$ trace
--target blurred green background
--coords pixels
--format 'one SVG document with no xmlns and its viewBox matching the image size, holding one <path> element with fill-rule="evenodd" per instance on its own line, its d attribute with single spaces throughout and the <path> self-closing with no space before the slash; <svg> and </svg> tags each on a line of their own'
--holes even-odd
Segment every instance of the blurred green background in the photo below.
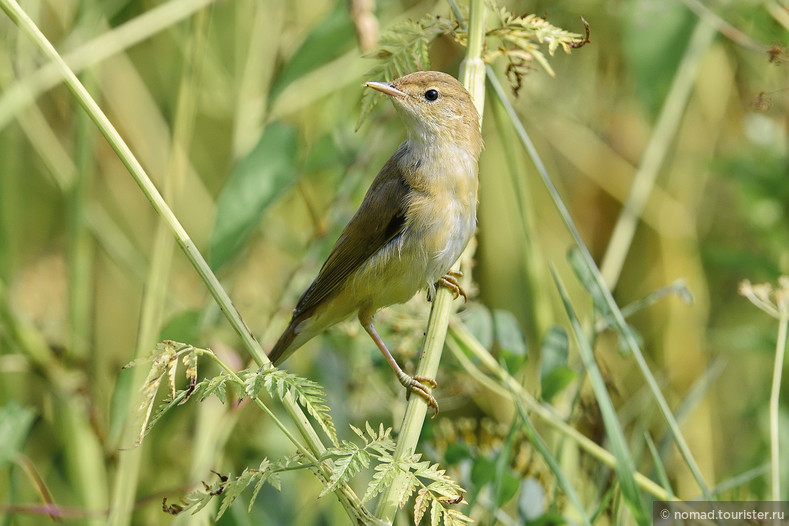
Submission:
<svg viewBox="0 0 789 526">
<path fill-rule="evenodd" d="M 725 498 L 768 500 L 769 402 L 777 323 L 737 294 L 740 281 L 773 282 L 789 271 L 789 178 L 787 42 L 789 10 L 780 0 L 722 2 L 631 0 L 501 3 L 515 14 L 532 12 L 569 31 L 583 33 L 580 15 L 591 25 L 591 44 L 550 58 L 555 78 L 536 65 L 512 101 L 595 259 L 623 262 L 613 293 L 622 307 L 680 279 L 695 298 L 691 305 L 672 294 L 629 318 L 665 396 L 674 409 L 707 483 Z M 50 523 L 42 507 L 48 501 L 67 524 L 102 524 L 121 484 L 132 487 L 135 514 L 112 520 L 136 524 L 209 523 L 209 514 L 174 518 L 160 511 L 163 496 L 171 503 L 204 480 L 292 453 L 289 443 L 265 416 L 244 402 L 223 406 L 214 398 L 171 410 L 136 452 L 139 465 L 124 464 L 137 436 L 123 427 L 143 372 L 121 368 L 165 337 L 211 348 L 235 368 L 245 367 L 248 357 L 182 253 L 157 231 L 157 217 L 120 162 L 62 85 L 46 81 L 41 55 L 4 15 L 0 26 L 0 525 Z M 250 0 L 191 2 L 45 0 L 21 4 L 70 64 L 83 64 L 81 78 L 166 197 L 183 225 L 212 264 L 243 317 L 268 350 L 376 173 L 404 137 L 404 129 L 387 102 L 355 129 L 375 39 L 390 26 L 431 13 L 449 16 L 447 3 L 414 1 Z M 472 300 L 457 313 L 485 340 L 491 311 L 508 311 L 517 321 L 529 354 L 519 374 L 529 391 L 540 394 L 540 348 L 551 326 L 567 324 L 548 270 L 554 264 L 587 321 L 593 305 L 566 261 L 571 239 L 491 91 L 485 113 L 478 231 Z M 438 378 L 441 415 L 425 425 L 420 452 L 443 465 L 476 498 L 465 512 L 483 524 L 521 524 L 549 509 L 561 515 L 565 505 L 550 472 L 522 435 L 507 439 L 515 408 L 473 382 L 447 352 Z M 398 426 L 405 404 L 401 387 L 353 319 L 309 343 L 285 364 L 288 369 L 324 384 L 338 430 L 350 440 L 347 423 Z M 597 338 L 596 356 L 642 471 L 656 478 L 642 435 L 651 432 L 675 491 L 683 498 L 699 497 L 698 489 L 670 443 L 631 356 L 619 352 L 616 336 L 604 332 Z M 322 487 L 310 473 L 287 473 L 280 493 L 265 487 L 249 515 L 242 497 L 221 520 L 221 524 L 345 524 L 348 518 L 331 495 L 316 501 Z M 430 307 L 423 295 L 379 314 L 381 334 L 407 369 L 414 365 Z M 587 503 L 603 503 L 598 523 L 627 523 L 604 498 L 612 475 L 589 458 L 568 447 L 561 459 Z M 604 445 L 603 427 L 590 390 L 576 380 L 550 400 L 572 425 Z M 649 162 L 657 179 L 649 191 L 632 243 L 612 250 L 609 242 L 636 173 Z M 480 474 L 504 446 L 511 449 L 507 472 L 517 485 L 508 496 L 491 495 L 491 483 Z M 431 68 L 457 75 L 464 48 L 443 36 L 431 46 Z M 780 424 L 784 457 L 789 459 L 789 383 L 784 379 Z M 789 499 L 789 462 L 783 462 L 783 499 Z M 578 374 L 581 362 L 571 344 L 569 367 Z M 505 87 L 507 62 L 492 63 Z M 363 493 L 368 473 L 353 486 Z M 199 377 L 218 373 L 207 363 Z M 673 114 L 676 126 L 657 126 Z M 705 41 L 701 26 L 716 28 Z"/>
</svg>

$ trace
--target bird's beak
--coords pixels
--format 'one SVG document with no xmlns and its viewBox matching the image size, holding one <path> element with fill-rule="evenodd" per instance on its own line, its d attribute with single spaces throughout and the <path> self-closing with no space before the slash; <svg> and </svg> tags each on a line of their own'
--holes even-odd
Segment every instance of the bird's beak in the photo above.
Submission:
<svg viewBox="0 0 789 526">
<path fill-rule="evenodd" d="M 370 81 L 365 83 L 366 86 L 381 92 L 387 95 L 395 97 L 404 97 L 407 95 L 405 93 L 395 88 L 392 83 L 383 82 L 375 81 Z"/>
</svg>

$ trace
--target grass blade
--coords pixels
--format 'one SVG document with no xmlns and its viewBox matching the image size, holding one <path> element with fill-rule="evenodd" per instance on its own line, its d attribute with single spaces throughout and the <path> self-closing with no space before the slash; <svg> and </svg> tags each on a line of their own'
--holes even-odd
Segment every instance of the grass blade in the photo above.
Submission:
<svg viewBox="0 0 789 526">
<path fill-rule="evenodd" d="M 562 282 L 552 267 L 551 269 L 554 280 L 569 318 L 583 363 L 593 388 L 597 402 L 599 406 L 612 451 L 616 460 L 615 468 L 625 501 L 638 524 L 644 525 L 648 524 L 649 520 L 644 504 L 634 478 L 635 465 L 628 448 L 614 408 L 607 391 L 603 377 L 595 361 L 593 351 L 586 337 L 580 322 L 576 315 Z"/>
</svg>

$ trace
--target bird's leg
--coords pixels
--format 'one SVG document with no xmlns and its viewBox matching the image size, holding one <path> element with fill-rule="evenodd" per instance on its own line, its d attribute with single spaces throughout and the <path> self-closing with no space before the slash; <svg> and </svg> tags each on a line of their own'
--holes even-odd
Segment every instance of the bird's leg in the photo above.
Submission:
<svg viewBox="0 0 789 526">
<path fill-rule="evenodd" d="M 403 371 L 399 366 L 376 331 L 373 321 L 373 316 L 359 312 L 359 320 L 361 324 L 376 344 L 395 373 L 400 383 L 407 389 L 410 396 L 412 391 L 425 400 L 429 408 L 433 408 L 435 412 L 434 416 L 438 414 L 438 405 L 436 400 L 430 392 L 429 388 L 435 388 L 437 384 L 435 380 L 421 376 L 410 376 Z"/>
<path fill-rule="evenodd" d="M 457 279 L 463 276 L 462 272 L 451 270 L 437 281 L 438 285 L 446 287 L 454 294 L 454 298 L 456 299 L 461 295 L 464 299 L 464 303 L 467 303 L 468 298 L 467 295 L 460 285 Z"/>
</svg>

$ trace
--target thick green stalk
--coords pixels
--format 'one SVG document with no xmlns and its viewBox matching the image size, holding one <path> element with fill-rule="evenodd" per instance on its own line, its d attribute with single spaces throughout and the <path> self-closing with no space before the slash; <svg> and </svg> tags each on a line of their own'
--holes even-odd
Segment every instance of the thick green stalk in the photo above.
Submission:
<svg viewBox="0 0 789 526">
<path fill-rule="evenodd" d="M 472 0 L 471 4 L 468 47 L 466 57 L 461 65 L 459 78 L 471 95 L 480 116 L 480 126 L 484 107 L 485 67 L 481 57 L 484 43 L 486 9 L 482 0 Z M 417 375 L 436 379 L 454 300 L 452 293 L 447 289 L 439 287 L 434 298 L 426 332 L 426 336 L 420 360 L 416 371 Z M 427 405 L 421 397 L 412 396 L 408 403 L 398 437 L 394 458 L 399 459 L 407 458 L 414 453 L 420 436 L 427 410 Z M 376 512 L 376 516 L 388 522 L 393 520 L 408 482 L 408 476 L 401 473 L 381 495 Z M 461 261 L 465 259 L 465 254 L 451 269 L 456 271 L 460 270 Z"/>
</svg>

